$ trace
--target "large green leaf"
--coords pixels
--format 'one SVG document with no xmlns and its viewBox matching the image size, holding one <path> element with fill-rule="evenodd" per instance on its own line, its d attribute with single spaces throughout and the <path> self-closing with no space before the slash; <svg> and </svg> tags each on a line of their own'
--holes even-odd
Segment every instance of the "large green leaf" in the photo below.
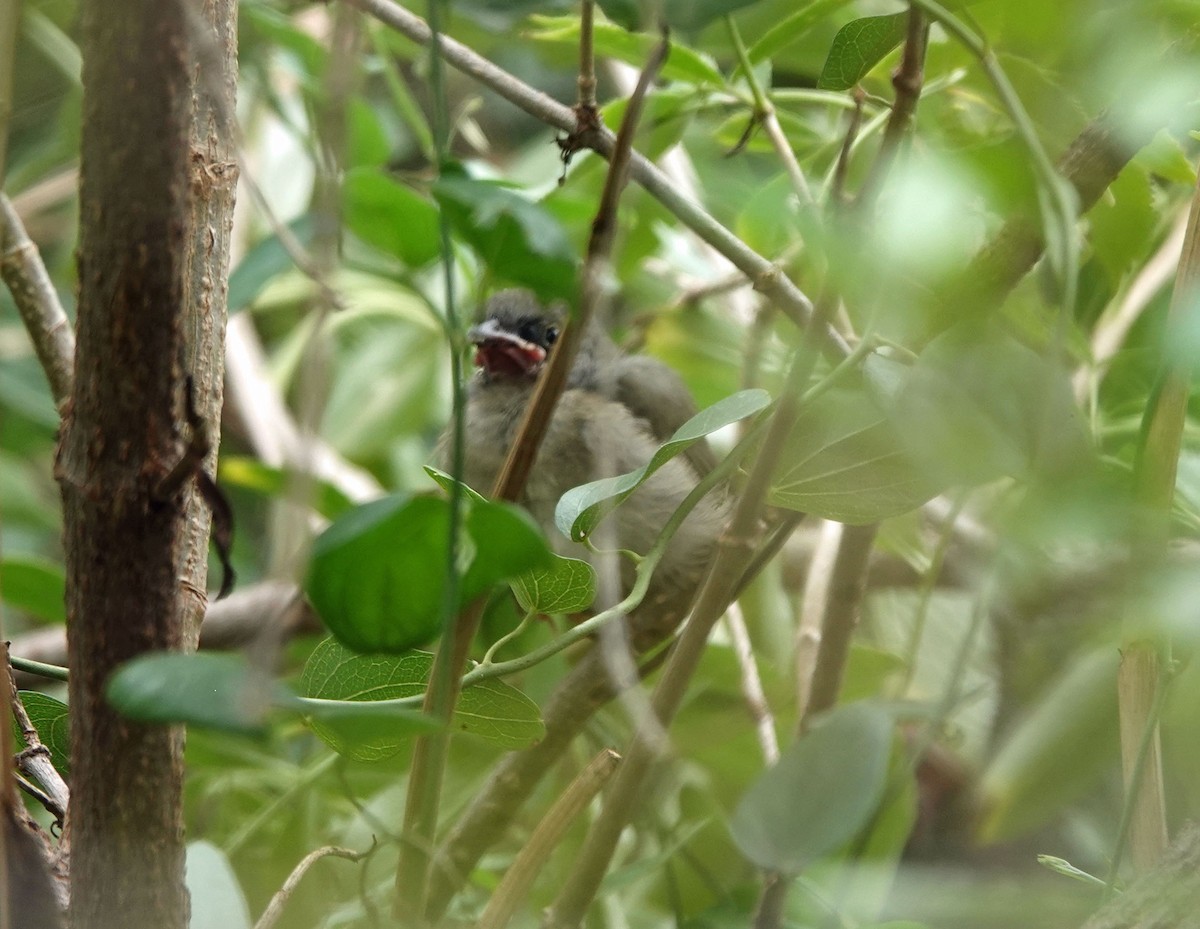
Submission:
<svg viewBox="0 0 1200 929">
<path fill-rule="evenodd" d="M 440 251 L 437 208 L 431 201 L 405 185 L 399 183 L 377 169 L 361 167 L 348 171 L 343 186 L 345 218 L 347 227 L 362 240 L 397 258 L 410 267 L 421 267 L 436 258 Z"/>
<path fill-rule="evenodd" d="M 514 580 L 511 586 L 522 609 L 547 614 L 567 614 L 579 612 L 590 606 L 596 595 L 596 574 L 591 565 L 581 560 L 555 556 L 550 567 L 523 574 Z"/>
<path fill-rule="evenodd" d="M 70 776 L 69 710 L 66 704 L 46 694 L 34 691 L 22 691 L 19 696 L 42 744 L 49 750 L 52 764 L 63 776 Z M 28 747 L 13 720 L 18 747 Z"/>
<path fill-rule="evenodd" d="M 889 15 L 866 17 L 852 21 L 841 28 L 835 37 L 817 82 L 818 89 L 847 90 L 855 85 L 904 39 L 908 13 L 901 12 Z"/>
<path fill-rule="evenodd" d="M 935 483 L 977 485 L 1000 477 L 1071 476 L 1083 473 L 1092 461 L 1090 444 L 1065 371 L 996 328 L 968 323 L 952 328 L 930 343 L 913 366 L 883 400 L 912 456 Z"/>
<path fill-rule="evenodd" d="M 497 278 L 529 287 L 545 300 L 572 298 L 576 292 L 577 257 L 562 226 L 546 209 L 511 187 L 500 183 L 473 179 L 462 175 L 446 174 L 433 186 L 433 193 L 456 233 L 471 245 Z"/>
<path fill-rule="evenodd" d="M 61 566 L 48 560 L 24 556 L 13 556 L 0 560 L 0 597 L 9 606 L 46 621 L 56 623 L 65 623 L 65 577 Z"/>
<path fill-rule="evenodd" d="M 343 708 L 336 712 L 327 704 L 309 719 L 316 733 L 338 752 L 359 760 L 374 761 L 394 756 L 403 746 L 412 733 L 396 727 L 386 705 L 372 715 L 372 703 L 418 696 L 426 690 L 433 657 L 425 652 L 411 652 L 403 656 L 366 656 L 353 653 L 332 639 L 326 639 L 313 651 L 303 671 L 299 688 L 308 697 L 342 702 Z M 451 726 L 457 731 L 469 733 L 509 749 L 525 747 L 545 734 L 537 705 L 517 689 L 494 679 L 464 689 Z"/>
<path fill-rule="evenodd" d="M 191 899 L 188 929 L 250 929 L 252 922 L 247 902 L 232 866 L 224 852 L 205 840 L 188 843 L 186 854 L 186 880 Z"/>
<path fill-rule="evenodd" d="M 709 434 L 764 409 L 771 400 L 764 390 L 753 389 L 736 393 L 699 412 L 680 427 L 667 442 L 660 446 L 646 465 L 632 472 L 582 485 L 572 489 L 562 496 L 556 508 L 555 522 L 560 531 L 569 538 L 578 541 L 586 537 L 605 514 L 631 495 L 640 485 L 667 462 Z"/>
<path fill-rule="evenodd" d="M 983 774 L 979 789 L 983 812 L 979 833 L 985 841 L 1001 841 L 1024 833 L 1046 822 L 1089 788 L 1117 754 L 1117 723 L 1116 675 L 1119 656 L 1115 647 L 1105 646 L 1074 660 L 1059 680 L 1053 683 L 1024 716 L 1014 724 Z"/>
<path fill-rule="evenodd" d="M 742 852 L 758 866 L 793 874 L 844 844 L 866 825 L 882 799 L 894 732 L 891 717 L 884 711 L 867 703 L 856 703 L 833 710 L 783 754 L 746 792 L 733 815 L 732 834 Z"/>
<path fill-rule="evenodd" d="M 206 653 L 154 653 L 132 660 L 118 669 L 107 684 L 106 694 L 110 703 L 128 717 L 149 723 L 186 723 L 242 734 L 259 735 L 265 731 L 267 714 L 272 709 L 287 702 L 288 694 L 285 688 L 238 655 Z"/>
<path fill-rule="evenodd" d="M 441 628 L 449 558 L 450 504 L 444 498 L 390 496 L 359 507 L 336 520 L 315 542 L 304 589 L 318 614 L 339 641 L 360 652 L 403 652 L 435 637 Z M 463 507 L 464 540 L 458 551 L 461 579 L 457 609 L 501 582 L 548 563 L 551 555 L 542 534 L 523 510 L 507 504 L 468 500 Z"/>
<path fill-rule="evenodd" d="M 850 0 L 814 0 L 804 4 L 767 30 L 748 50 L 749 57 L 752 63 L 757 63 L 774 57 L 778 52 L 804 36 L 815 26 L 826 18 L 828 14 L 850 2 Z"/>
<path fill-rule="evenodd" d="M 861 391 L 834 388 L 805 405 L 790 434 L 768 496 L 772 504 L 850 524 L 866 524 L 909 511 L 934 496 L 940 488 L 932 482 L 911 455 L 887 416 Z"/>
<path fill-rule="evenodd" d="M 758 2 L 758 0 L 665 0 L 662 7 L 662 14 L 672 29 L 694 33 L 707 26 L 710 22 L 742 8 Z"/>
</svg>

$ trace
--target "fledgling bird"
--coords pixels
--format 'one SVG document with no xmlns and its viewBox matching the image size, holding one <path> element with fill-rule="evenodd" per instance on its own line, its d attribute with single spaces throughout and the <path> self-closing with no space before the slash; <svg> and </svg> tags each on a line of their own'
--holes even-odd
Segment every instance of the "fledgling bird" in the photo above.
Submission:
<svg viewBox="0 0 1200 929">
<path fill-rule="evenodd" d="M 521 501 L 543 528 L 558 554 L 588 558 L 586 550 L 564 538 L 554 526 L 554 511 L 560 497 L 574 486 L 635 470 L 648 462 L 656 448 L 695 413 L 695 405 L 677 373 L 648 356 L 625 356 L 598 325 L 592 325 L 584 338 L 532 469 Z M 464 481 L 475 489 L 488 493 L 497 477 L 563 319 L 559 309 L 543 307 L 530 291 L 509 289 L 493 296 L 484 307 L 482 322 L 469 331 L 479 369 L 469 386 L 465 415 Z M 716 462 L 710 448 L 703 442 L 665 464 L 603 522 L 611 535 L 595 537 L 602 548 L 616 547 L 644 554 L 681 501 Z M 701 578 L 726 516 L 727 504 L 721 491 L 705 496 L 678 529 L 654 575 L 646 602 L 690 595 Z M 628 559 L 622 559 L 622 595 L 632 585 L 633 569 Z M 438 448 L 443 464 L 449 458 L 447 435 Z"/>
</svg>

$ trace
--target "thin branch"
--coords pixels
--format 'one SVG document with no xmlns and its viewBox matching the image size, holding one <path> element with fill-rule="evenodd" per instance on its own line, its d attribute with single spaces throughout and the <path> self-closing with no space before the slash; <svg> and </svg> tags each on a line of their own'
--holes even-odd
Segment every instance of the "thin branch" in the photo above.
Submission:
<svg viewBox="0 0 1200 929">
<path fill-rule="evenodd" d="M 48 748 L 44 745 L 21 699 L 11 667 L 7 659 L 7 644 L 5 647 L 6 668 L 5 673 L 9 680 L 10 699 L 13 716 L 26 747 L 16 755 L 17 768 L 28 778 L 41 786 L 44 795 L 39 800 L 61 825 L 65 819 L 69 803 L 70 791 L 61 775 L 53 766 Z"/>
<path fill-rule="evenodd" d="M 755 252 L 678 189 L 649 159 L 635 153 L 630 156 L 630 176 L 685 225 L 750 278 L 753 285 L 796 323 L 803 326 L 813 315 L 813 304 L 775 264 Z M 573 111 L 519 80 L 462 44 L 443 36 L 442 53 L 451 65 L 487 86 L 526 112 L 549 125 L 569 133 L 576 130 L 577 122 Z M 419 43 L 426 44 L 431 40 L 426 22 L 390 0 L 345 0 Z M 615 135 L 600 128 L 585 141 L 602 157 L 611 157 L 616 143 Z M 847 354 L 850 346 L 826 323 L 821 328 L 824 349 L 835 354 Z"/>
<path fill-rule="evenodd" d="M 620 756 L 612 749 L 604 749 L 579 773 L 543 817 L 507 870 L 503 879 L 492 895 L 477 925 L 477 929 L 503 929 L 527 895 L 530 887 L 571 825 L 592 801 L 614 773 Z"/>
<path fill-rule="evenodd" d="M 875 160 L 856 200 L 856 207 L 869 209 L 875 202 L 886 178 L 899 154 L 904 141 L 909 137 L 913 119 L 923 86 L 923 73 L 929 27 L 928 19 L 920 7 L 914 3 L 909 8 L 906 38 L 900 64 L 892 78 L 895 95 L 891 115 L 885 128 Z"/>
<path fill-rule="evenodd" d="M 0 192 L 0 273 L 9 289 L 33 344 L 36 355 L 49 383 L 56 404 L 61 405 L 70 395 L 74 364 L 75 342 L 73 330 L 35 245 L 29 238 L 15 208 L 7 196 Z"/>
<path fill-rule="evenodd" d="M 740 606 L 735 602 L 730 604 L 724 618 L 726 629 L 729 634 L 739 669 L 742 693 L 754 725 L 763 757 L 767 766 L 773 766 L 779 759 L 779 746 L 775 728 L 775 719 L 768 703 L 754 654 L 753 647 Z"/>
<path fill-rule="evenodd" d="M 771 99 L 762 86 L 754 69 L 734 17 L 727 14 L 725 20 L 742 72 L 749 86 L 754 103 L 753 119 L 761 123 L 778 157 L 783 164 L 793 190 L 803 208 L 810 208 L 816 205 L 811 189 L 781 126 Z"/>
<path fill-rule="evenodd" d="M 319 860 L 329 857 L 334 857 L 358 863 L 375 851 L 374 844 L 371 849 L 360 853 L 343 847 L 329 846 L 316 849 L 304 857 L 291 872 L 280 889 L 275 893 L 261 917 L 255 924 L 254 929 L 272 929 L 279 919 L 286 904 L 310 868 Z"/>
<path fill-rule="evenodd" d="M 589 114 L 593 120 L 598 119 L 596 92 L 597 83 L 595 71 L 594 41 L 593 36 L 595 0 L 582 0 L 580 28 L 580 64 L 578 82 L 577 110 L 579 114 Z"/>
</svg>

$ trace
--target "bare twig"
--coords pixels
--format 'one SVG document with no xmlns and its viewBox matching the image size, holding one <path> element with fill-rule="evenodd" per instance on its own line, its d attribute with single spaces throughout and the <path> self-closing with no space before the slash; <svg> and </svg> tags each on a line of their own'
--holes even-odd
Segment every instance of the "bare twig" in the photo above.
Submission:
<svg viewBox="0 0 1200 929">
<path fill-rule="evenodd" d="M 56 404 L 62 404 L 70 394 L 75 352 L 74 333 L 36 247 L 26 233 L 17 211 L 6 195 L 0 193 L 0 271 L 9 289 L 31 339 L 40 364 L 47 377 Z"/>
<path fill-rule="evenodd" d="M 734 601 L 727 610 L 724 619 L 741 675 L 742 694 L 754 724 L 765 763 L 770 767 L 779 760 L 779 748 L 774 716 L 767 701 L 753 651 L 753 646 L 739 605 Z"/>
<path fill-rule="evenodd" d="M 361 853 L 342 847 L 328 846 L 316 849 L 304 857 L 291 872 L 280 889 L 272 898 L 263 914 L 255 924 L 254 929 L 272 929 L 279 919 L 286 904 L 310 868 L 319 860 L 329 857 L 335 857 L 358 863 L 375 851 L 374 844 L 371 849 Z"/>
<path fill-rule="evenodd" d="M 67 812 L 70 794 L 69 789 L 61 775 L 52 764 L 49 751 L 43 743 L 22 702 L 8 659 L 6 644 L 5 649 L 6 672 L 10 687 L 10 698 L 13 715 L 26 747 L 17 756 L 17 767 L 27 777 L 41 786 L 44 795 L 39 800 L 62 826 Z"/>
<path fill-rule="evenodd" d="M 620 757 L 612 749 L 604 749 L 580 772 L 543 817 L 506 872 L 500 884 L 493 893 L 477 925 L 477 929 L 504 929 L 527 893 L 538 873 L 542 869 L 570 826 L 612 776 Z"/>
<path fill-rule="evenodd" d="M 582 0 L 581 7 L 580 38 L 580 66 L 579 70 L 577 107 L 579 111 L 597 115 L 597 110 L 595 62 L 593 33 L 595 0 Z"/>
</svg>

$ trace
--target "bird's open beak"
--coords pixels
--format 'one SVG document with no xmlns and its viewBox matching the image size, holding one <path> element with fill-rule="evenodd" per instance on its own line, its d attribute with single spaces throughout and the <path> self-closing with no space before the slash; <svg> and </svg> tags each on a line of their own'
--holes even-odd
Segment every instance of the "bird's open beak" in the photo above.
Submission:
<svg viewBox="0 0 1200 929">
<path fill-rule="evenodd" d="M 536 375 L 546 358 L 546 350 L 539 345 L 522 339 L 514 333 L 501 327 L 495 319 L 488 319 L 467 331 L 468 338 L 476 347 L 474 363 L 485 370 L 491 377 L 514 378 Z"/>
</svg>

